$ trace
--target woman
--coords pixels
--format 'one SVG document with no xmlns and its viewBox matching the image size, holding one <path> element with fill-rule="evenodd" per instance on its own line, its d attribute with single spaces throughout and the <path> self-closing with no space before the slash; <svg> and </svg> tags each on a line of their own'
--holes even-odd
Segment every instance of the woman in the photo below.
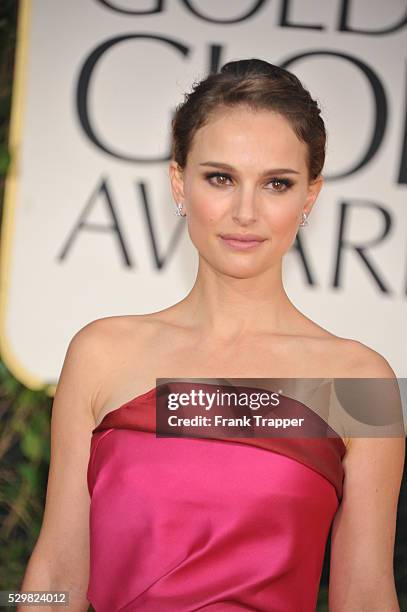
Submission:
<svg viewBox="0 0 407 612">
<path fill-rule="evenodd" d="M 325 149 L 325 129 L 317 103 L 292 73 L 263 61 L 254 59 L 226 63 L 220 71 L 195 84 L 173 117 L 173 155 L 168 169 L 173 196 L 200 257 L 196 282 L 187 296 L 177 304 L 156 313 L 103 318 L 84 326 L 70 342 L 55 396 L 52 417 L 51 463 L 43 525 L 21 589 L 69 590 L 72 610 L 87 610 L 87 596 L 98 612 L 130 611 L 255 610 L 290 612 L 315 610 L 326 539 L 332 525 L 329 602 L 331 611 L 399 611 L 393 575 L 393 553 L 397 503 L 404 460 L 404 438 L 350 438 L 273 442 L 267 446 L 248 441 L 158 438 L 152 434 L 156 378 L 232 377 L 299 378 L 361 377 L 395 379 L 393 370 L 381 355 L 357 341 L 336 336 L 302 314 L 290 301 L 282 284 L 282 258 L 293 243 L 299 226 L 305 224 L 321 189 Z"/>
</svg>

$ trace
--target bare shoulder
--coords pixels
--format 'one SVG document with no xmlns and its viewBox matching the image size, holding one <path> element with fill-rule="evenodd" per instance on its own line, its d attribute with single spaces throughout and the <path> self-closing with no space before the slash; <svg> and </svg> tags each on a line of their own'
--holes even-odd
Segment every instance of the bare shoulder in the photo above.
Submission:
<svg viewBox="0 0 407 612">
<path fill-rule="evenodd" d="M 129 338 L 129 334 L 136 335 L 142 340 L 146 336 L 156 330 L 160 319 L 152 314 L 123 315 L 103 317 L 93 320 L 80 329 L 74 336 L 71 341 L 85 350 L 89 351 L 93 350 L 99 354 L 100 348 L 104 349 L 103 355 L 107 361 L 117 346 L 117 341 Z"/>
<path fill-rule="evenodd" d="M 69 343 L 58 384 L 57 391 L 63 385 L 65 380 L 70 381 L 75 379 L 73 373 L 80 372 L 81 387 L 87 395 L 87 403 L 94 415 L 95 406 L 106 375 L 117 361 L 117 357 L 123 342 L 127 339 L 128 343 L 130 332 L 139 336 L 144 325 L 135 323 L 133 317 L 131 324 L 128 316 L 111 316 L 93 320 L 82 327 L 74 334 Z"/>
<path fill-rule="evenodd" d="M 91 321 L 78 330 L 70 340 L 63 365 L 62 374 L 64 374 L 67 368 L 80 371 L 82 380 L 91 391 L 103 371 L 105 365 L 108 361 L 109 351 L 114 344 L 114 339 L 118 332 L 118 321 L 113 321 L 114 317 L 108 317 Z"/>
<path fill-rule="evenodd" d="M 323 369 L 327 368 L 335 377 L 364 378 L 396 378 L 395 374 L 386 358 L 377 351 L 359 341 L 352 338 L 341 337 L 318 325 L 313 322 L 312 329 L 312 336 L 316 349 L 316 353 L 319 357 L 323 365 Z"/>
<path fill-rule="evenodd" d="M 90 345 L 95 342 L 109 341 L 118 334 L 127 332 L 131 324 L 133 328 L 136 324 L 142 325 L 142 321 L 145 321 L 146 315 L 120 315 L 116 316 L 108 316 L 92 320 L 81 328 L 79 330 L 72 338 L 78 343 Z"/>
<path fill-rule="evenodd" d="M 341 338 L 338 347 L 340 347 L 341 360 L 347 373 L 346 376 L 364 378 L 396 378 L 396 375 L 386 358 L 377 351 L 357 340 Z"/>
<path fill-rule="evenodd" d="M 308 334 L 306 338 L 312 341 L 306 345 L 312 348 L 314 359 L 321 371 L 329 372 L 332 377 L 366 378 L 396 378 L 395 374 L 386 358 L 377 351 L 356 339 L 344 337 L 335 334 L 306 317 Z"/>
<path fill-rule="evenodd" d="M 110 316 L 92 320 L 76 332 L 69 344 L 66 360 L 70 368 L 81 372 L 81 377 L 88 391 L 89 403 L 92 407 L 92 411 L 94 415 L 98 412 L 97 407 L 105 389 L 106 378 L 112 378 L 114 371 L 120 371 L 127 356 L 134 360 L 143 353 L 145 347 L 154 344 L 157 334 L 164 323 L 153 313 L 150 314 Z"/>
</svg>

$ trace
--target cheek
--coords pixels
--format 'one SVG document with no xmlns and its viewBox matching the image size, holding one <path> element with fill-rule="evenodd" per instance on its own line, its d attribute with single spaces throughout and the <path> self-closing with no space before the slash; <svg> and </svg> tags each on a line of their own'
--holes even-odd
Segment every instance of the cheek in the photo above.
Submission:
<svg viewBox="0 0 407 612">
<path fill-rule="evenodd" d="M 216 197 L 207 187 L 203 186 L 201 188 L 197 187 L 188 190 L 186 197 L 189 207 L 189 218 L 190 226 L 194 228 L 198 231 L 210 226 L 215 225 L 219 222 L 227 207 L 226 200 L 222 205 L 222 198 Z"/>
<path fill-rule="evenodd" d="M 221 223 L 221 213 L 222 207 L 211 194 L 207 188 L 201 187 L 194 186 L 184 190 L 186 200 L 188 203 L 188 210 L 186 219 L 189 237 L 192 243 L 198 251 L 202 253 L 206 252 L 208 245 L 208 236 L 212 235 Z"/>
<path fill-rule="evenodd" d="M 288 196 L 267 209 L 267 217 L 266 222 L 271 238 L 272 247 L 276 254 L 284 254 L 290 247 L 293 243 L 297 234 L 301 209 L 303 200 L 299 197 L 291 198 Z"/>
<path fill-rule="evenodd" d="M 288 193 L 287 197 L 278 198 L 265 207 L 265 213 L 271 234 L 277 235 L 275 234 L 285 233 L 291 229 L 292 227 L 297 225 L 301 209 L 301 204 L 303 200 L 299 195 L 291 196 Z"/>
</svg>

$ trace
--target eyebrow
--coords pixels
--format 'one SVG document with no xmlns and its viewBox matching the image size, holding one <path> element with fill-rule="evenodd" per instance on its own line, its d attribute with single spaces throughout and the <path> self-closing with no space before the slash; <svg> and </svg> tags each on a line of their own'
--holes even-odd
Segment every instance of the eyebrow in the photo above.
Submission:
<svg viewBox="0 0 407 612">
<path fill-rule="evenodd" d="M 281 173 L 300 174 L 299 172 L 291 168 L 273 168 L 262 172 L 261 176 L 269 175 L 275 173 Z M 208 161 L 198 164 L 201 166 L 206 166 L 217 167 L 223 169 L 227 169 L 231 171 L 235 170 L 232 166 L 226 163 L 217 162 L 213 161 Z"/>
</svg>

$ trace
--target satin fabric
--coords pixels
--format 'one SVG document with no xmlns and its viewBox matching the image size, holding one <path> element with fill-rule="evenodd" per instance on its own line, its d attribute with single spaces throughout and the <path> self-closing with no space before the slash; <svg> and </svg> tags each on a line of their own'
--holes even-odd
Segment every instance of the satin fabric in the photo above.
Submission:
<svg viewBox="0 0 407 612">
<path fill-rule="evenodd" d="M 90 571 L 87 597 L 97 612 L 176 612 L 254 610 L 268 612 L 310 612 L 315 611 L 328 533 L 342 496 L 344 474 L 341 461 L 346 449 L 342 439 L 331 430 L 332 437 L 300 439 L 258 438 L 158 438 L 155 434 L 155 411 L 156 387 L 110 412 L 93 431 L 87 477 L 90 496 Z"/>
</svg>

